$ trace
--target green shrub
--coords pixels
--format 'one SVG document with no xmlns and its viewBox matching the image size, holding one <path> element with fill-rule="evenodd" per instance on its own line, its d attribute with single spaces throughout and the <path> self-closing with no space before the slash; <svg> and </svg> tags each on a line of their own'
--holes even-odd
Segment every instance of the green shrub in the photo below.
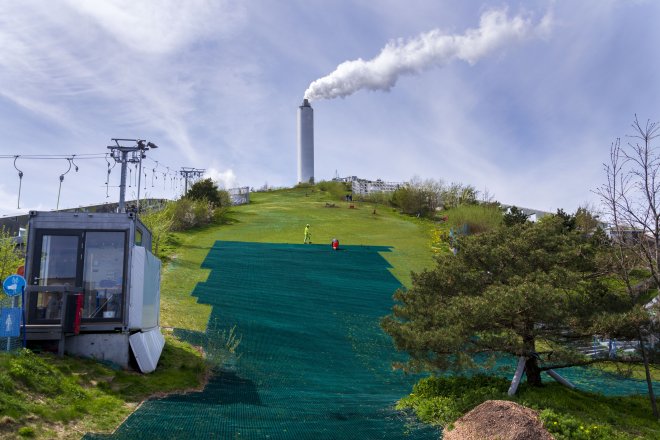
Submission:
<svg viewBox="0 0 660 440">
<path fill-rule="evenodd" d="M 343 200 L 346 194 L 351 192 L 352 190 L 350 186 L 343 182 L 335 181 L 321 181 L 316 184 L 316 186 L 320 191 L 329 193 L 333 198 L 339 199 Z"/>
<path fill-rule="evenodd" d="M 168 203 L 165 209 L 165 215 L 172 220 L 171 230 L 176 231 L 181 231 L 209 224 L 213 218 L 214 211 L 212 206 L 206 199 L 194 200 L 187 198 L 182 198 L 174 202 Z"/>
<path fill-rule="evenodd" d="M 439 194 L 442 206 L 446 209 L 455 208 L 461 205 L 467 205 L 476 204 L 477 202 L 478 191 L 471 185 L 466 185 L 458 183 L 453 183 L 447 186 L 443 184 L 440 185 Z"/>
<path fill-rule="evenodd" d="M 396 409 L 412 409 L 422 422 L 446 426 L 452 423 L 463 414 L 486 400 L 497 399 L 506 399 L 506 392 L 509 382 L 505 379 L 480 375 L 472 377 L 459 376 L 449 377 L 431 377 L 420 380 L 413 388 L 413 392 L 399 401 Z"/>
<path fill-rule="evenodd" d="M 173 219 L 169 210 L 163 209 L 164 210 L 150 212 L 139 219 L 148 227 L 152 235 L 152 253 L 160 258 L 164 257 L 163 252 L 163 244 L 167 237 L 167 234 L 171 231 L 173 224 Z"/>
<path fill-rule="evenodd" d="M 8 276 L 15 273 L 18 267 L 23 263 L 23 259 L 17 249 L 13 240 L 13 236 L 3 226 L 0 230 L 0 280 L 4 280 Z"/>
<path fill-rule="evenodd" d="M 213 208 L 220 207 L 226 207 L 231 206 L 231 199 L 227 191 L 218 189 L 217 184 L 212 179 L 208 178 L 194 183 L 185 195 L 184 198 L 195 200 L 205 200 L 211 204 Z"/>
<path fill-rule="evenodd" d="M 500 226 L 503 222 L 503 215 L 499 207 L 495 205 L 485 204 L 476 204 L 472 205 L 461 205 L 455 208 L 442 212 L 440 216 L 446 216 L 448 224 L 453 228 L 460 229 L 463 225 L 467 225 L 468 232 L 471 234 L 484 232 Z"/>
<path fill-rule="evenodd" d="M 608 426 L 595 424 L 587 424 L 569 415 L 559 414 L 549 409 L 546 409 L 540 412 L 540 418 L 549 432 L 553 435 L 556 440 L 622 440 L 632 438 L 627 435 L 613 430 Z"/>
<path fill-rule="evenodd" d="M 374 204 L 375 205 L 382 204 L 380 205 L 391 206 L 392 204 L 393 196 L 393 192 L 375 191 L 363 196 L 362 200 L 365 202 Z"/>
<path fill-rule="evenodd" d="M 412 184 L 406 184 L 395 190 L 392 196 L 392 204 L 400 209 L 402 213 L 410 215 L 425 217 L 434 212 L 435 206 L 435 201 L 437 198 L 437 194 L 425 188 L 416 186 Z"/>
</svg>

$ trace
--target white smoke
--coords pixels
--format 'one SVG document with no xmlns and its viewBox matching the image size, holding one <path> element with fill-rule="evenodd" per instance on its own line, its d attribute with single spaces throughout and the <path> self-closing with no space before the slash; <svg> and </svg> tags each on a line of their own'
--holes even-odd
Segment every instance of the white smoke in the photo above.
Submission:
<svg viewBox="0 0 660 440">
<path fill-rule="evenodd" d="M 519 15 L 509 19 L 506 10 L 491 10 L 482 14 L 479 28 L 467 30 L 464 35 L 447 35 L 436 29 L 409 40 L 398 39 L 390 41 L 375 58 L 367 61 L 360 59 L 341 63 L 334 72 L 311 83 L 305 93 L 305 98 L 310 100 L 329 99 L 348 96 L 362 89 L 387 91 L 393 87 L 401 75 L 417 74 L 432 67 L 445 65 L 456 58 L 473 64 L 486 55 L 496 50 L 535 35 L 545 35 L 550 29 L 552 18 L 549 13 L 535 27 L 530 20 Z"/>
<path fill-rule="evenodd" d="M 236 176 L 232 169 L 228 169 L 224 171 L 220 171 L 214 168 L 210 168 L 205 171 L 204 178 L 210 178 L 217 183 L 220 188 L 225 189 L 230 189 L 235 187 L 237 182 Z"/>
</svg>

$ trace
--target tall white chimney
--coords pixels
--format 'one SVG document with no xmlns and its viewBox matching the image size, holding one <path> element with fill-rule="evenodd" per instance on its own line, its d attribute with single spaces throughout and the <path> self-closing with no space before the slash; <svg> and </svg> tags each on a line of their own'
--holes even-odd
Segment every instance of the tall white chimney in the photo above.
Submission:
<svg viewBox="0 0 660 440">
<path fill-rule="evenodd" d="M 314 181 L 314 136 L 313 109 L 310 105 L 308 99 L 304 99 L 302 104 L 299 108 L 298 112 L 297 131 L 298 175 L 298 183 L 306 183 Z"/>
</svg>

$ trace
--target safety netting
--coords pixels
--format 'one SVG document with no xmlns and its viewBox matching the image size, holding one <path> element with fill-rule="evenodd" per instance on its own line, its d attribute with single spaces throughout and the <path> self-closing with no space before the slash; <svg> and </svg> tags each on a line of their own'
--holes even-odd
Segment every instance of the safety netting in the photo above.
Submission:
<svg viewBox="0 0 660 440">
<path fill-rule="evenodd" d="M 240 344 L 203 391 L 147 401 L 110 436 L 89 435 L 85 438 L 145 439 L 438 439 L 439 429 L 422 424 L 394 408 L 396 401 L 410 392 L 417 378 L 392 370 L 392 362 L 401 358 L 379 326 L 379 319 L 390 312 L 393 292 L 401 285 L 388 270 L 390 266 L 380 253 L 391 251 L 388 247 L 346 246 L 336 251 L 331 246 L 227 242 L 216 242 L 202 266 L 211 270 L 208 281 L 198 284 L 193 293 L 200 303 L 212 305 L 212 312 L 206 334 L 200 340 L 211 346 L 232 346 L 240 337 Z M 192 341 L 195 334 L 178 332 Z"/>
<path fill-rule="evenodd" d="M 392 369 L 392 361 L 403 360 L 379 326 L 379 319 L 391 312 L 392 294 L 401 285 L 389 271 L 389 265 L 380 254 L 391 250 L 387 247 L 347 246 L 335 252 L 330 246 L 229 242 L 216 242 L 202 265 L 211 271 L 208 280 L 197 285 L 193 293 L 201 303 L 213 306 L 206 333 L 176 330 L 177 336 L 204 347 L 211 354 L 220 350 L 223 364 L 203 391 L 147 401 L 111 435 L 87 434 L 86 439 L 369 439 L 439 439 L 440 431 L 396 410 L 395 402 L 409 393 L 419 377 L 405 375 Z M 646 393 L 646 382 L 586 368 L 570 368 L 559 371 L 581 390 L 617 395 Z M 502 357 L 493 373 L 510 378 L 515 368 L 515 359 Z"/>
</svg>

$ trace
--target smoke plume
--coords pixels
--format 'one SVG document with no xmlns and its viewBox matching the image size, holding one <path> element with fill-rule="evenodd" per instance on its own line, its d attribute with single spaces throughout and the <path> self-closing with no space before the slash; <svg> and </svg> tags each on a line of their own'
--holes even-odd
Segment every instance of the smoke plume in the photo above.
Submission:
<svg viewBox="0 0 660 440">
<path fill-rule="evenodd" d="M 542 35 L 549 31 L 551 23 L 551 15 L 546 15 L 536 27 L 530 20 L 519 15 L 509 19 L 505 10 L 490 10 L 481 15 L 479 28 L 469 29 L 462 35 L 447 35 L 436 29 L 408 40 L 399 39 L 390 41 L 375 58 L 366 61 L 362 59 L 343 62 L 330 74 L 312 82 L 306 91 L 304 97 L 310 100 L 329 99 L 348 96 L 362 89 L 387 91 L 393 87 L 400 76 L 416 74 L 433 67 L 445 65 L 456 58 L 473 64 L 483 57 L 496 50 L 535 35 Z"/>
</svg>

